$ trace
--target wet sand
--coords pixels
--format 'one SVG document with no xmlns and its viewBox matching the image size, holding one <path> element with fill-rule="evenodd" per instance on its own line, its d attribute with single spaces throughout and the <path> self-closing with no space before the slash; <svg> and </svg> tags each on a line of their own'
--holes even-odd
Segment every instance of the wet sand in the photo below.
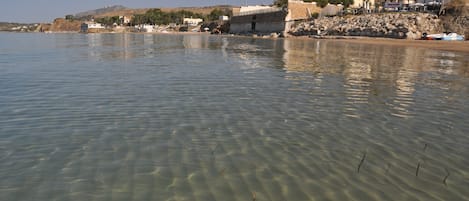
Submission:
<svg viewBox="0 0 469 201">
<path fill-rule="evenodd" d="M 402 46 L 422 48 L 432 49 L 439 50 L 453 51 L 469 53 L 469 41 L 442 41 L 420 40 L 414 40 L 396 39 L 380 38 L 358 37 L 342 37 L 338 38 L 337 36 L 333 38 L 315 39 L 316 40 L 333 40 L 337 41 L 338 40 L 346 42 L 355 43 L 370 44 L 377 45 L 398 46 Z M 298 38 L 303 38 L 302 36 Z M 308 37 L 304 37 L 305 39 Z"/>
</svg>

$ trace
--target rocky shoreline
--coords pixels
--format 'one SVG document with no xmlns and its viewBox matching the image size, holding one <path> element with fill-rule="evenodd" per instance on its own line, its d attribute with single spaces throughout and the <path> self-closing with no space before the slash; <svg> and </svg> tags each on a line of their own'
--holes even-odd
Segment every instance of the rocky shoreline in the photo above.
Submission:
<svg viewBox="0 0 469 201">
<path fill-rule="evenodd" d="M 372 14 L 355 16 L 335 17 L 315 19 L 311 21 L 303 22 L 297 25 L 289 34 L 296 36 L 314 35 L 323 36 L 351 36 L 374 37 L 408 39 L 419 39 L 423 33 L 438 33 L 444 31 L 440 20 L 437 15 L 426 13 L 386 13 L 384 14 Z"/>
</svg>

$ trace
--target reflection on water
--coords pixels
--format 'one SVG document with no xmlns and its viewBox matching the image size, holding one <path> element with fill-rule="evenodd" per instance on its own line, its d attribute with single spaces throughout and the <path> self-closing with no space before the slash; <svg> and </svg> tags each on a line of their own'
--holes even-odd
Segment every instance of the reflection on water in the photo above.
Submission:
<svg viewBox="0 0 469 201">
<path fill-rule="evenodd" d="M 406 47 L 383 46 L 323 40 L 261 39 L 200 35 L 115 34 L 0 34 L 0 145 L 0 200 L 253 200 L 254 193 L 257 200 L 468 200 L 469 174 L 469 123 L 469 58 L 467 54 Z"/>
</svg>

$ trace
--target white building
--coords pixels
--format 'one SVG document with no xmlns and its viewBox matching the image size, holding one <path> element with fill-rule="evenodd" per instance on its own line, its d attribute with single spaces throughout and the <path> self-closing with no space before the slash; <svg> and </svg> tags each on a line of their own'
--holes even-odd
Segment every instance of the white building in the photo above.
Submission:
<svg viewBox="0 0 469 201">
<path fill-rule="evenodd" d="M 204 19 L 196 18 L 183 18 L 183 24 L 186 24 L 192 26 L 196 26 L 204 21 L 202 20 Z"/>
<path fill-rule="evenodd" d="M 366 13 L 370 12 L 375 9 L 375 6 L 378 6 L 376 1 L 374 0 L 354 0 L 354 2 L 351 6 L 350 4 L 350 8 L 358 9 L 359 8 L 363 9 Z"/>
<path fill-rule="evenodd" d="M 219 16 L 219 21 L 229 21 L 229 16 Z"/>
<path fill-rule="evenodd" d="M 91 31 L 89 30 L 97 31 L 95 30 L 105 29 L 105 26 L 102 24 L 94 22 L 86 22 L 81 25 L 81 32 L 87 33 Z"/>
<path fill-rule="evenodd" d="M 131 21 L 133 17 L 134 16 L 119 16 L 119 18 L 122 24 L 129 24 Z"/>
<path fill-rule="evenodd" d="M 153 25 L 146 24 L 142 24 L 140 25 L 136 25 L 135 28 L 137 28 L 139 31 L 144 32 L 154 32 L 155 28 L 155 26 Z"/>
<path fill-rule="evenodd" d="M 267 10 L 272 8 L 272 6 L 266 6 L 256 5 L 254 6 L 244 6 L 240 8 L 240 13 L 253 12 L 260 12 L 258 11 L 263 10 L 267 9 Z"/>
</svg>

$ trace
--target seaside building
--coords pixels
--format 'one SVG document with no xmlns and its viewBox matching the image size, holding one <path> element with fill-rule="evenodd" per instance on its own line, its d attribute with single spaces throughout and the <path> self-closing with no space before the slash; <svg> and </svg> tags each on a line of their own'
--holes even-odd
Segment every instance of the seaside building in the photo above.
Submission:
<svg viewBox="0 0 469 201">
<path fill-rule="evenodd" d="M 350 5 L 350 8 L 353 9 L 360 9 L 364 12 L 362 13 L 370 13 L 375 10 L 376 7 L 379 7 L 379 2 L 376 0 L 354 0 L 352 5 Z"/>
<path fill-rule="evenodd" d="M 238 11 L 237 9 L 233 10 L 233 17 L 231 18 L 230 29 L 230 33 L 274 33 L 283 32 L 285 29 L 285 18 L 287 15 L 287 11 L 281 8 L 266 6 L 248 6 L 246 7 L 241 7 Z"/>
<path fill-rule="evenodd" d="M 229 21 L 229 16 L 219 16 L 219 21 L 224 22 Z"/>
<path fill-rule="evenodd" d="M 183 24 L 185 24 L 191 26 L 196 26 L 204 21 L 203 20 L 203 19 L 198 18 L 194 18 L 190 17 L 192 18 L 183 18 Z"/>
<path fill-rule="evenodd" d="M 377 3 L 377 5 L 382 5 L 385 11 L 431 11 L 440 10 L 440 7 L 443 6 L 448 3 L 452 1 L 450 0 L 386 0 L 380 3 Z"/>
<path fill-rule="evenodd" d="M 146 24 L 142 24 L 140 25 L 136 25 L 135 27 L 138 31 L 143 32 L 154 32 L 155 30 L 155 25 Z"/>
<path fill-rule="evenodd" d="M 237 9 L 233 9 L 233 16 L 231 20 L 230 29 L 230 33 L 282 33 L 290 30 L 290 29 L 296 22 L 312 18 L 315 15 L 320 13 L 321 8 L 317 6 L 316 2 L 304 2 L 301 0 L 288 0 L 287 8 L 283 8 L 268 6 L 249 6 L 241 7 Z"/>
<path fill-rule="evenodd" d="M 86 22 L 81 24 L 80 31 L 84 33 L 92 33 L 99 32 L 105 29 L 105 26 L 102 24 L 94 22 Z"/>
</svg>

